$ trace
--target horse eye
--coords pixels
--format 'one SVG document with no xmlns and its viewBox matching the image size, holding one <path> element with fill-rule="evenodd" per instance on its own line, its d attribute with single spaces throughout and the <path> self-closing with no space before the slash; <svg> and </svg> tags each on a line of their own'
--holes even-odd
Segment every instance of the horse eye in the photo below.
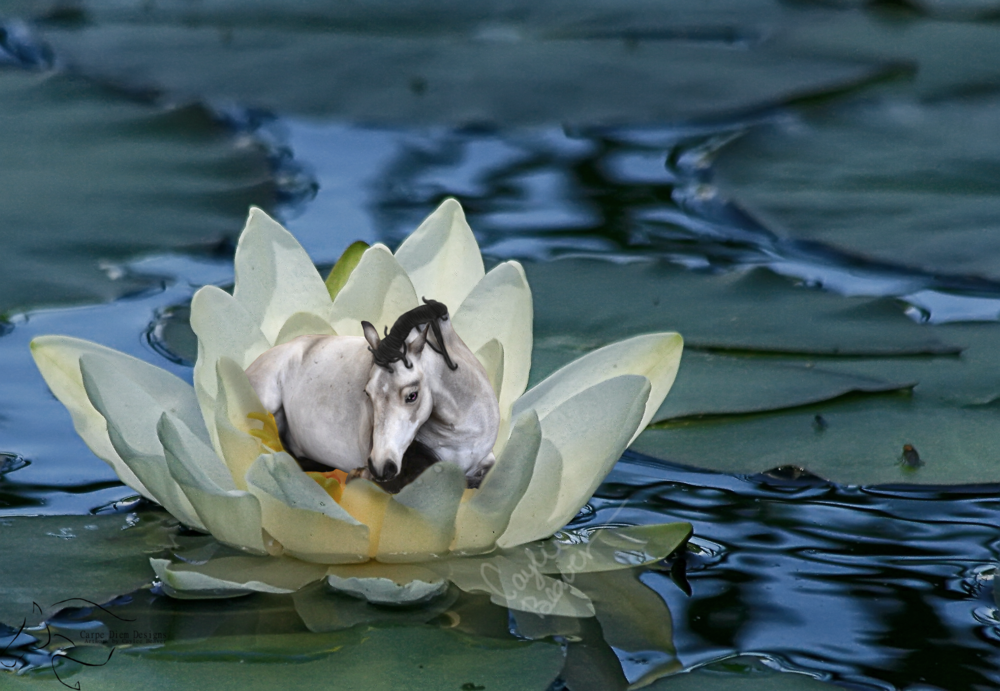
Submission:
<svg viewBox="0 0 1000 691">
<path fill-rule="evenodd" d="M 418 392 L 414 391 L 409 394 L 405 397 L 405 402 L 409 404 L 415 402 L 418 396 Z"/>
</svg>

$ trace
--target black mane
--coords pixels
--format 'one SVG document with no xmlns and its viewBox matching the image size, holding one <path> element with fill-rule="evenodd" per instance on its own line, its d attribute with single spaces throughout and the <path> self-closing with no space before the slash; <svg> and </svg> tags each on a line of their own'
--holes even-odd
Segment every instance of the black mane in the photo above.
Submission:
<svg viewBox="0 0 1000 691">
<path fill-rule="evenodd" d="M 413 368 L 407 357 L 406 338 L 413 329 L 426 324 L 433 330 L 440 350 L 428 340 L 427 345 L 443 356 L 450 369 L 455 370 L 458 366 L 449 358 L 438 321 L 448 318 L 448 308 L 442 303 L 431 299 L 423 298 L 424 304 L 401 315 L 380 342 L 377 349 L 369 348 L 376 364 L 393 373 L 392 362 L 402 361 L 407 368 Z"/>
</svg>

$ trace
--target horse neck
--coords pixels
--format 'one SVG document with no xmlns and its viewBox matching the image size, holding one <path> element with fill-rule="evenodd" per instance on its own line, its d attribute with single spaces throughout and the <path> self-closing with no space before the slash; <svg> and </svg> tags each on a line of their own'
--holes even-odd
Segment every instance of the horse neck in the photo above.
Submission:
<svg viewBox="0 0 1000 691">
<path fill-rule="evenodd" d="M 422 352 L 422 364 L 427 375 L 426 380 L 430 387 L 435 404 L 434 415 L 446 422 L 453 422 L 481 404 L 484 389 L 493 395 L 489 382 L 481 372 L 481 366 L 475 356 L 454 331 L 449 320 L 440 324 L 442 337 L 449 356 L 458 367 L 455 371 L 448 367 L 443 355 L 426 346 Z M 439 346 L 435 339 L 434 345 Z"/>
</svg>

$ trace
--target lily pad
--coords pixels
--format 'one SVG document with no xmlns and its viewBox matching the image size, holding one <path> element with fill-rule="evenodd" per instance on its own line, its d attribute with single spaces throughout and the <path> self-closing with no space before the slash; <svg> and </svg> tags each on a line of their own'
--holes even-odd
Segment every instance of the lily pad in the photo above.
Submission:
<svg viewBox="0 0 1000 691">
<path fill-rule="evenodd" d="M 211 252 L 223 241 L 235 235 L 249 204 L 269 205 L 276 192 L 264 150 L 237 146 L 233 136 L 202 107 L 155 108 L 84 80 L 63 75 L 30 73 L 11 69 L 0 71 L 0 124 L 4 132 L 4 165 L 0 173 L 0 215 L 5 261 L 4 288 L 0 312 L 36 306 L 109 300 L 161 284 L 164 278 L 132 275 L 120 263 L 143 253 L 192 250 Z"/>
<path fill-rule="evenodd" d="M 0 600 L 0 622 L 17 628 L 24 621 L 30 626 L 63 608 L 100 604 L 151 583 L 153 579 L 148 558 L 176 545 L 177 522 L 163 511 L 146 511 L 141 513 L 124 515 L 12 517 L 0 519 L 0 553 L 22 557 L 0 559 L 0 582 L 3 596 Z"/>
<path fill-rule="evenodd" d="M 539 347 L 587 350 L 627 336 L 670 329 L 682 333 L 687 347 L 776 353 L 854 356 L 956 354 L 961 351 L 961 343 L 939 337 L 938 333 L 905 317 L 900 304 L 888 299 L 846 298 L 815 290 L 794 287 L 789 281 L 762 269 L 721 274 L 698 273 L 664 262 L 615 263 L 597 260 L 573 259 L 525 266 L 534 297 L 536 342 Z"/>
<path fill-rule="evenodd" d="M 896 70 L 878 62 L 860 64 L 853 56 L 813 59 L 808 53 L 788 54 L 776 43 L 751 40 L 734 50 L 743 32 L 740 28 L 718 27 L 719 17 L 697 13 L 708 28 L 694 31 L 675 8 L 640 2 L 629 8 L 596 2 L 587 7 L 566 3 L 539 13 L 532 5 L 446 3 L 433 9 L 422 3 L 376 4 L 369 9 L 353 6 L 350 11 L 315 2 L 263 3 L 253 12 L 237 2 L 159 2 L 154 5 L 105 8 L 84 4 L 84 21 L 70 26 L 51 24 L 42 33 L 57 55 L 83 72 L 136 86 L 160 88 L 183 97 L 240 102 L 288 113 L 316 114 L 379 124 L 459 124 L 484 121 L 506 125 L 563 122 L 584 124 L 660 122 L 736 113 L 862 85 Z M 780 7 L 759 3 L 771 16 L 786 14 Z M 310 74 L 309 80 L 289 79 L 295 74 Z M 745 15 L 732 4 L 729 14 Z"/>
<path fill-rule="evenodd" d="M 845 400 L 781 412 L 700 422 L 665 422 L 662 428 L 646 430 L 633 445 L 634 450 L 689 465 L 736 473 L 759 472 L 780 466 L 796 465 L 831 481 L 853 484 L 911 483 L 948 484 L 996 482 L 1000 477 L 1000 442 L 996 434 L 1000 413 L 993 407 L 969 408 L 942 405 L 919 394 L 919 388 L 913 395 L 891 394 L 879 399 Z M 903 451 L 906 444 L 916 449 L 918 460 L 913 460 Z M 817 414 L 823 422 L 817 426 Z"/>
<path fill-rule="evenodd" d="M 879 393 L 909 389 L 917 384 L 916 380 L 890 380 L 837 372 L 824 368 L 822 362 L 792 360 L 786 361 L 763 358 L 737 357 L 694 351 L 690 351 L 684 355 L 684 364 L 668 397 L 653 418 L 654 422 L 678 418 L 750 413 L 789 408 L 830 400 L 852 393 Z"/>
<path fill-rule="evenodd" d="M 296 686 L 319 688 L 334 684 L 337 689 L 399 689 L 402 682 L 408 690 L 479 689 L 522 691 L 547 689 L 564 664 L 561 646 L 544 642 L 525 642 L 485 638 L 429 627 L 415 627 L 376 629 L 361 626 L 346 632 L 227 636 L 180 642 L 145 648 L 126 648 L 116 651 L 104 666 L 83 667 L 68 661 L 60 664 L 60 679 L 109 690 L 134 689 L 154 679 L 163 687 L 191 688 L 210 680 L 214 689 L 271 689 L 287 687 L 292 679 Z M 52 671 L 45 669 L 5 679 L 5 687 L 17 690 L 50 688 L 55 681 Z"/>
<path fill-rule="evenodd" d="M 996 257 L 1000 252 L 1000 185 L 997 181 L 1000 144 L 995 136 L 1000 86 L 977 95 L 925 101 L 886 99 L 845 109 L 812 113 L 802 121 L 763 125 L 724 149 L 715 165 L 722 189 L 761 218 L 770 229 L 788 237 L 821 242 L 866 259 L 908 267 L 931 273 L 1000 279 Z"/>
</svg>

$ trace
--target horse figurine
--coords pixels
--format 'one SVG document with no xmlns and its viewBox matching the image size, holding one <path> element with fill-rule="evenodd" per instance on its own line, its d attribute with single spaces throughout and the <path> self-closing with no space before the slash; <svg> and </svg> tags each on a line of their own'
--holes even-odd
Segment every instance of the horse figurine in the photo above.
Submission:
<svg viewBox="0 0 1000 691">
<path fill-rule="evenodd" d="M 499 429 L 499 405 L 485 369 L 453 329 L 444 303 L 425 299 L 426 304 L 402 314 L 382 339 L 373 325 L 362 321 L 364 337 L 306 335 L 270 349 L 255 360 L 245 372 L 265 408 L 273 415 L 284 447 L 302 462 L 309 460 L 372 479 L 390 491 L 396 491 L 437 460 L 457 464 L 465 473 L 469 487 L 477 487 L 495 460 L 492 451 Z"/>
</svg>

